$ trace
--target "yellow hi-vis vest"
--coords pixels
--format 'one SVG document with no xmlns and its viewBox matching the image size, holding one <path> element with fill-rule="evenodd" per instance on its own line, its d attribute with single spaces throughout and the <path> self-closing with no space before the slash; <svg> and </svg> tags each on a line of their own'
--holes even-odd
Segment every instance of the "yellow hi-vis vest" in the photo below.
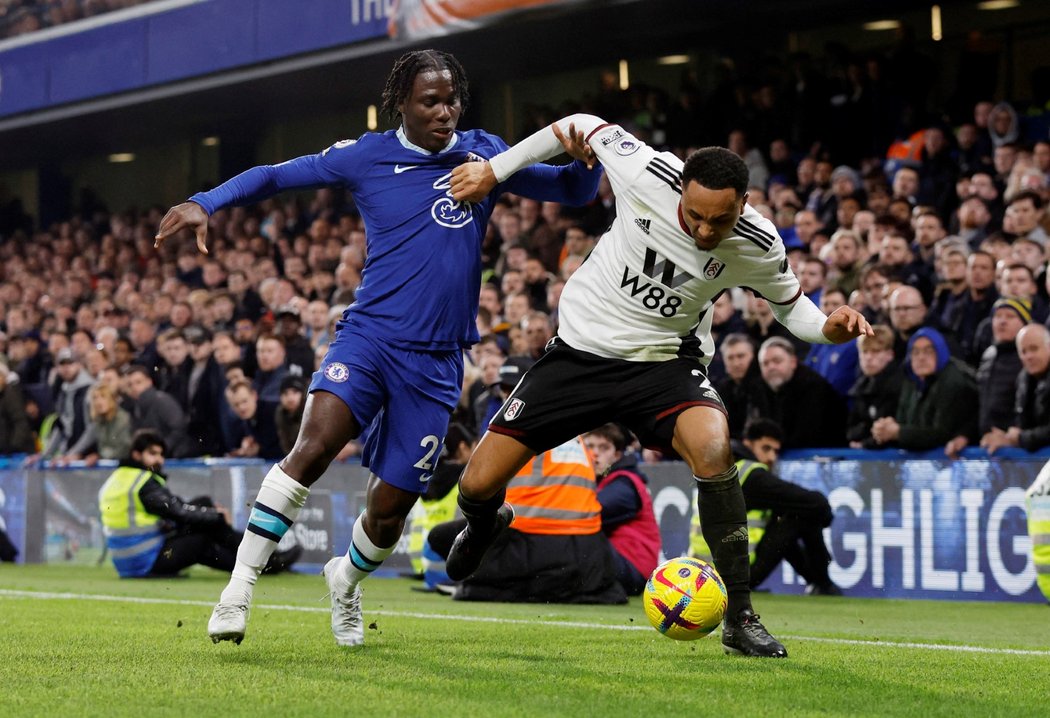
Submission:
<svg viewBox="0 0 1050 718">
<path fill-rule="evenodd" d="M 1050 462 L 1041 470 L 1035 482 L 1026 493 L 1026 505 L 1028 530 L 1032 543 L 1033 558 L 1038 588 L 1050 602 Z"/>
<path fill-rule="evenodd" d="M 438 524 L 454 520 L 458 509 L 458 485 L 453 487 L 444 498 L 434 501 L 420 501 L 413 507 L 410 532 L 408 538 L 409 555 L 414 573 L 423 573 L 426 568 L 423 557 L 423 548 L 429 531 Z"/>
<path fill-rule="evenodd" d="M 768 510 L 752 510 L 747 512 L 748 540 L 749 561 L 753 564 L 755 560 L 757 547 L 764 535 L 765 527 L 772 512 Z M 694 507 L 696 510 L 693 517 L 690 550 L 692 556 L 711 562 L 713 558 L 709 547 L 704 538 L 702 533 L 698 507 Z M 768 466 L 764 463 L 743 459 L 736 462 L 739 481 L 742 486 L 753 471 L 760 468 L 768 471 Z"/>
<path fill-rule="evenodd" d="M 138 492 L 152 477 L 163 484 L 164 479 L 148 470 L 131 467 L 119 467 L 109 477 L 99 492 L 99 505 L 104 534 L 110 555 L 119 574 L 123 577 L 143 576 L 149 573 L 164 543 L 165 538 L 161 529 L 161 518 L 148 512 L 143 505 Z"/>
</svg>

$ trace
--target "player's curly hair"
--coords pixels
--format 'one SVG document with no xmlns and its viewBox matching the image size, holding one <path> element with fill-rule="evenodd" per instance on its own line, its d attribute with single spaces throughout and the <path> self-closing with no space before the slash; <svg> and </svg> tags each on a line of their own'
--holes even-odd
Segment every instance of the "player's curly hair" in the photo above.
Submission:
<svg viewBox="0 0 1050 718">
<path fill-rule="evenodd" d="M 469 87 L 465 71 L 457 59 L 449 53 L 431 49 L 407 52 L 396 61 L 386 82 L 382 95 L 382 112 L 391 119 L 395 119 L 399 116 L 398 105 L 410 96 L 415 78 L 421 72 L 428 70 L 448 70 L 452 76 L 452 83 L 458 94 L 462 111 L 466 111 L 469 99 Z"/>
<path fill-rule="evenodd" d="M 685 161 L 682 176 L 682 188 L 686 187 L 690 181 L 695 181 L 703 187 L 716 190 L 732 188 L 741 196 L 746 193 L 749 182 L 749 172 L 743 160 L 732 151 L 721 147 L 705 147 L 692 152 Z"/>
</svg>

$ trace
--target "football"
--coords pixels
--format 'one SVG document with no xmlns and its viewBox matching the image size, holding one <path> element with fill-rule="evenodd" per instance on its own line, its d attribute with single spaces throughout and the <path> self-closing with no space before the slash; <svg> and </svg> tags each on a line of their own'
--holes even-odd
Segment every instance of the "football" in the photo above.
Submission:
<svg viewBox="0 0 1050 718">
<path fill-rule="evenodd" d="M 643 595 L 644 610 L 651 624 L 663 635 L 676 640 L 695 640 L 708 635 L 721 623 L 727 604 L 727 591 L 721 578 L 712 565 L 700 559 L 685 557 L 677 557 L 667 561 L 656 568 L 647 583 Z"/>
</svg>

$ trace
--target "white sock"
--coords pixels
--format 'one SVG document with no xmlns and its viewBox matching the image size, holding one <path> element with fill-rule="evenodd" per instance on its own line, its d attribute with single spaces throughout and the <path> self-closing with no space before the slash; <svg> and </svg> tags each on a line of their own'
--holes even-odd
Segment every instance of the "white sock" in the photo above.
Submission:
<svg viewBox="0 0 1050 718">
<path fill-rule="evenodd" d="M 352 541 L 340 564 L 337 576 L 338 584 L 346 584 L 346 593 L 351 593 L 358 584 L 380 566 L 383 561 L 396 549 L 397 542 L 386 548 L 377 547 L 368 537 L 364 528 L 364 520 L 365 513 L 362 513 L 355 522 L 352 534 Z"/>
<path fill-rule="evenodd" d="M 293 479 L 276 464 L 269 471 L 264 479 L 252 510 L 244 536 L 238 548 L 236 561 L 229 583 L 222 593 L 220 601 L 226 603 L 251 602 L 254 585 L 280 540 L 295 521 L 309 494 L 309 489 Z"/>
</svg>

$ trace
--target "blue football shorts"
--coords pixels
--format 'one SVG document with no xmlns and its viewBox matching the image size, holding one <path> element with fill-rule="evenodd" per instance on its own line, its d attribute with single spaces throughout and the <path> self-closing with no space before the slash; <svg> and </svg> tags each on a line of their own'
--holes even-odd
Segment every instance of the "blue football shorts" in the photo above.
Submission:
<svg viewBox="0 0 1050 718">
<path fill-rule="evenodd" d="M 330 345 L 320 369 L 313 374 L 309 391 L 327 391 L 337 396 L 346 403 L 365 434 L 361 463 L 383 481 L 410 492 L 423 493 L 440 456 L 451 413 L 459 400 L 463 376 L 462 351 L 426 351 L 407 349 L 367 337 L 340 321 L 335 339 Z"/>
</svg>

